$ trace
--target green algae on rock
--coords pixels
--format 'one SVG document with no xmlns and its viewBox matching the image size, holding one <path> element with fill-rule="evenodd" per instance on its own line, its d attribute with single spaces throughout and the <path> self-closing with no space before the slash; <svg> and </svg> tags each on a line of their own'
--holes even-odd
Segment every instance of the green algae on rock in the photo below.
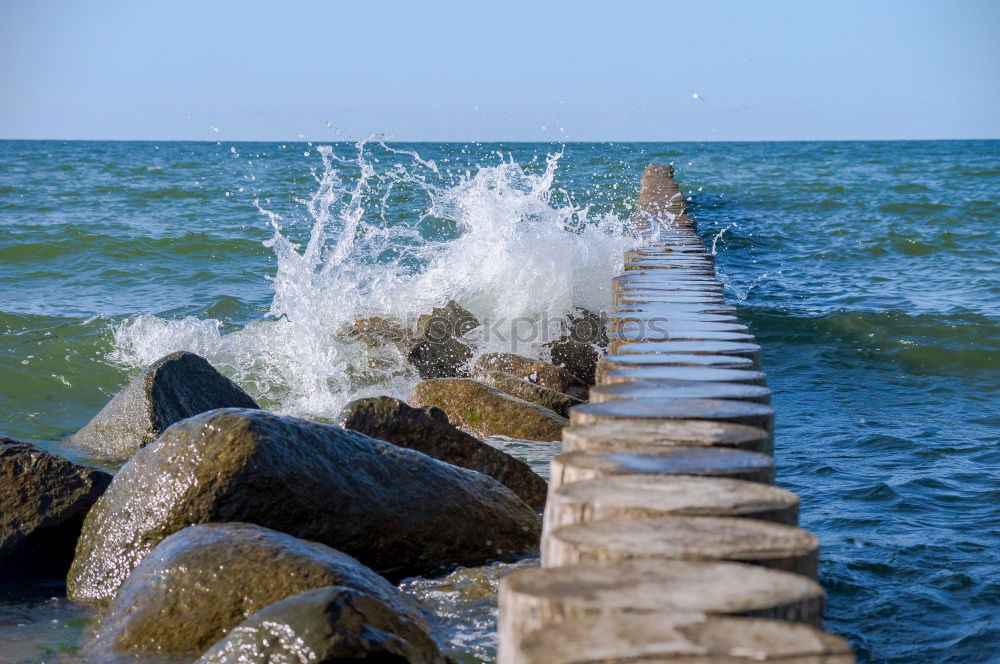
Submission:
<svg viewBox="0 0 1000 664">
<path fill-rule="evenodd" d="M 434 569 L 443 564 L 474 564 L 492 560 L 513 558 L 538 548 L 540 527 L 537 512 L 502 485 L 487 476 L 441 462 L 422 454 L 334 426 L 244 409 L 219 409 L 182 421 L 169 428 L 156 443 L 140 450 L 120 471 L 109 488 L 87 516 L 67 582 L 70 599 L 95 603 L 109 603 L 127 576 L 159 541 L 188 525 L 218 521 L 247 521 L 331 546 L 350 554 L 382 574 L 399 575 Z"/>
<path fill-rule="evenodd" d="M 152 442 L 168 427 L 174 423 L 197 414 L 224 407 L 259 408 L 256 402 L 234 382 L 220 373 L 205 359 L 193 353 L 181 351 L 165 356 L 148 367 L 124 388 L 85 426 L 73 436 L 73 441 L 110 458 L 123 460 L 129 458 L 135 451 Z"/>
<path fill-rule="evenodd" d="M 338 418 L 340 424 L 346 429 L 358 431 L 368 436 L 421 452 L 441 461 L 485 474 L 503 484 L 535 509 L 543 509 L 548 485 L 524 462 L 491 446 L 450 424 L 446 413 L 438 407 L 412 408 L 403 401 L 386 396 L 354 400 L 345 407 Z"/>
<path fill-rule="evenodd" d="M 418 609 L 389 582 L 350 556 L 319 543 L 305 541 L 280 532 L 245 523 L 214 523 L 187 527 L 161 541 L 130 574 L 94 630 L 83 654 L 132 653 L 183 654 L 199 655 L 251 615 L 273 603 L 306 591 L 333 585 L 342 586 L 379 604 L 412 639 L 423 640 L 424 649 L 436 650 L 426 632 L 424 620 Z"/>
<path fill-rule="evenodd" d="M 473 379 L 457 378 L 443 378 L 423 381 L 414 388 L 410 401 L 415 406 L 433 405 L 443 409 L 454 423 L 464 429 L 480 436 L 502 435 L 517 439 L 551 441 L 559 439 L 563 427 L 568 424 L 567 419 L 546 408 L 509 395 L 493 387 Z"/>
</svg>

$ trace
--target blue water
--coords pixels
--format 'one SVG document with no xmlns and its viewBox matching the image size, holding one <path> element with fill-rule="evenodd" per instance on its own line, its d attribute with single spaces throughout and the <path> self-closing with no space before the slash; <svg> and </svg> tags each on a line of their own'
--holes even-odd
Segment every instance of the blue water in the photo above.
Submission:
<svg viewBox="0 0 1000 664">
<path fill-rule="evenodd" d="M 862 662 L 1000 662 L 1000 453 L 997 449 L 1000 325 L 998 221 L 1000 217 L 1000 141 L 653 144 L 492 144 L 334 145 L 326 167 L 316 144 L 138 143 L 0 141 L 0 434 L 30 440 L 79 461 L 101 463 L 62 440 L 86 422 L 143 364 L 180 347 L 201 352 L 274 410 L 324 419 L 353 396 L 384 392 L 406 397 L 413 376 L 359 371 L 365 359 L 352 357 L 336 340 L 337 327 L 365 314 L 388 313 L 406 318 L 450 296 L 480 316 L 558 316 L 577 304 L 596 308 L 608 300 L 607 276 L 617 270 L 641 170 L 650 161 L 673 161 L 706 244 L 715 246 L 728 295 L 762 346 L 777 415 L 778 482 L 803 498 L 802 525 L 818 535 L 823 546 L 820 580 L 829 593 L 827 628 L 850 639 Z M 53 651 L 70 650 L 86 616 L 48 591 L 7 589 L 0 596 L 0 658 L 42 661 Z M 440 626 L 442 640 L 473 661 L 490 657 L 494 569 L 431 584 L 413 581 L 408 588 L 447 616 Z M 544 465 L 545 449 L 527 451 L 536 467 Z"/>
</svg>

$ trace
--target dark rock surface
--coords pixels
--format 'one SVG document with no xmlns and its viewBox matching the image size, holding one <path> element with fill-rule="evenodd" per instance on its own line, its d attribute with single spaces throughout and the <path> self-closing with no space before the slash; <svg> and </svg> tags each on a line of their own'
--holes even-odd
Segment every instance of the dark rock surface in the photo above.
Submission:
<svg viewBox="0 0 1000 664">
<path fill-rule="evenodd" d="M 383 396 L 356 400 L 348 404 L 340 414 L 339 422 L 344 428 L 358 431 L 368 436 L 422 452 L 436 459 L 485 474 L 503 484 L 535 509 L 544 508 L 547 485 L 526 463 L 481 441 L 450 424 L 446 412 L 436 407 L 414 408 L 395 398 Z"/>
<path fill-rule="evenodd" d="M 562 428 L 568 424 L 567 419 L 548 409 L 510 395 L 476 380 L 463 378 L 444 378 L 424 381 L 416 386 L 409 401 L 415 406 L 436 406 L 448 413 L 449 419 L 459 427 L 480 436 L 502 435 L 517 439 L 551 441 L 560 440 Z"/>
<path fill-rule="evenodd" d="M 606 322 L 600 315 L 582 308 L 577 308 L 575 313 L 568 316 L 564 322 L 564 334 L 558 339 L 547 344 L 553 364 L 565 369 L 589 385 L 595 384 L 596 367 L 602 351 L 606 351 L 609 342 Z"/>
<path fill-rule="evenodd" d="M 234 627 L 257 612 L 281 600 L 309 590 L 333 585 L 346 587 L 356 599 L 365 597 L 383 608 L 382 617 L 408 629 L 412 638 L 424 637 L 424 644 L 429 640 L 422 615 L 395 587 L 352 557 L 321 544 L 306 541 L 262 527 L 241 523 L 214 523 L 188 527 L 164 539 L 133 570 L 95 628 L 83 650 L 84 654 L 124 653 L 189 654 L 196 657 L 226 635 Z"/>
<path fill-rule="evenodd" d="M 371 595 L 341 586 L 328 586 L 289 597 L 256 613 L 236 627 L 198 660 L 198 664 L 262 663 L 287 661 L 329 664 L 351 660 L 402 662 L 413 664 L 437 664 L 445 661 L 434 642 L 421 626 L 407 619 Z"/>
<path fill-rule="evenodd" d="M 415 334 L 406 356 L 423 379 L 467 375 L 466 366 L 473 354 L 472 346 L 460 340 L 461 337 L 481 325 L 471 313 L 450 300 L 444 307 L 435 307 L 429 315 L 419 316 Z"/>
<path fill-rule="evenodd" d="M 112 459 L 127 459 L 137 450 L 153 441 L 168 427 L 178 421 L 213 409 L 225 407 L 258 408 L 256 402 L 234 382 L 220 373 L 204 358 L 189 352 L 176 352 L 162 358 L 148 367 L 124 388 L 84 427 L 74 435 L 73 441 Z"/>
<path fill-rule="evenodd" d="M 102 471 L 80 466 L 26 442 L 0 437 L 0 579 L 24 579 L 28 577 L 63 577 L 69 567 L 85 515 L 111 482 L 111 475 Z"/>
<path fill-rule="evenodd" d="M 334 426 L 245 409 L 219 409 L 179 422 L 167 430 L 156 443 L 140 450 L 120 471 L 109 488 L 87 516 L 67 582 L 70 599 L 98 603 L 110 602 L 129 573 L 160 540 L 190 524 L 244 520 L 340 549 L 380 572 L 394 576 L 433 569 L 442 564 L 473 564 L 509 558 L 537 549 L 540 531 L 537 512 L 492 478 L 432 459 L 425 455 Z"/>
</svg>

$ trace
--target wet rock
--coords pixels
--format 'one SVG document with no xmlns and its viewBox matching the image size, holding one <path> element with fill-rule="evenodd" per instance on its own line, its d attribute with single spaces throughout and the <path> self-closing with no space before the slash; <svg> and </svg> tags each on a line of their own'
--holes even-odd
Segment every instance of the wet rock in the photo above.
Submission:
<svg viewBox="0 0 1000 664">
<path fill-rule="evenodd" d="M 127 459 L 137 450 L 153 441 L 168 427 L 178 421 L 213 409 L 225 407 L 258 408 L 256 402 L 234 382 L 220 373 L 204 358 L 189 352 L 176 352 L 162 358 L 148 367 L 111 400 L 87 425 L 74 435 L 73 441 L 114 459 Z"/>
<path fill-rule="evenodd" d="M 415 407 L 436 406 L 444 410 L 455 425 L 480 436 L 501 435 L 519 439 L 552 441 L 560 439 L 562 428 L 568 424 L 567 419 L 546 408 L 512 396 L 476 380 L 463 378 L 444 378 L 424 381 L 416 386 L 410 400 Z"/>
<path fill-rule="evenodd" d="M 478 376 L 479 380 L 500 390 L 510 395 L 536 404 L 553 411 L 564 417 L 569 417 L 568 408 L 585 402 L 561 392 L 533 383 L 526 379 L 520 378 L 501 371 L 490 371 Z"/>
<path fill-rule="evenodd" d="M 372 617 L 392 621 L 411 638 L 433 652 L 422 615 L 395 587 L 352 557 L 321 544 L 303 540 L 269 529 L 242 523 L 214 523 L 188 527 L 164 539 L 133 570 L 95 628 L 92 637 L 83 649 L 84 654 L 127 653 L 188 654 L 196 657 L 250 616 L 281 600 L 310 590 L 340 585 L 354 600 L 343 605 L 349 611 L 353 602 L 369 608 Z M 361 628 L 356 619 L 345 616 L 344 629 Z M 375 604 L 383 610 L 376 613 Z"/>
<path fill-rule="evenodd" d="M 373 596 L 341 586 L 330 586 L 309 591 L 285 599 L 261 610 L 240 624 L 198 660 L 198 664 L 229 664 L 233 662 L 294 662 L 299 661 L 326 664 L 369 658 L 379 661 L 397 661 L 418 664 L 444 663 L 444 659 L 426 630 L 391 609 Z"/>
<path fill-rule="evenodd" d="M 450 300 L 444 307 L 433 308 L 431 314 L 419 316 L 415 335 L 406 357 L 424 379 L 454 376 L 467 375 L 466 366 L 473 356 L 472 346 L 460 340 L 461 337 L 481 325 L 471 313 Z"/>
<path fill-rule="evenodd" d="M 131 571 L 160 540 L 188 525 L 219 521 L 246 521 L 338 548 L 385 575 L 424 572 L 445 563 L 468 564 L 513 557 L 537 549 L 540 531 L 536 512 L 510 491 L 489 477 L 432 459 L 425 455 L 334 426 L 244 409 L 220 409 L 184 420 L 169 428 L 156 443 L 140 450 L 120 471 L 109 488 L 87 516 L 68 578 L 68 594 L 73 600 L 108 603 Z"/>
<path fill-rule="evenodd" d="M 570 372 L 551 363 L 508 353 L 488 353 L 479 357 L 473 368 L 473 375 L 477 378 L 491 371 L 500 371 L 556 391 L 562 392 L 580 400 L 587 400 L 588 385 Z"/>
<path fill-rule="evenodd" d="M 370 348 L 376 348 L 389 345 L 394 345 L 400 348 L 405 347 L 412 343 L 413 333 L 402 325 L 394 321 L 382 317 L 372 316 L 355 321 L 340 336 L 345 339 L 358 341 Z"/>
<path fill-rule="evenodd" d="M 567 336 L 574 341 L 605 349 L 609 342 L 607 319 L 600 314 L 578 306 L 574 312 L 565 318 L 564 325 Z"/>
<path fill-rule="evenodd" d="M 472 313 L 458 305 L 454 300 L 449 300 L 445 306 L 432 308 L 431 314 L 426 314 L 418 317 L 417 328 L 418 334 L 424 331 L 432 330 L 435 336 L 442 336 L 460 337 L 481 326 L 481 324 Z"/>
<path fill-rule="evenodd" d="M 596 367 L 601 355 L 593 346 L 568 339 L 564 339 L 548 344 L 552 363 L 570 372 L 588 385 L 596 384 Z"/>
<path fill-rule="evenodd" d="M 356 320 L 342 332 L 337 335 L 339 341 L 350 344 L 362 344 L 366 350 L 355 358 L 348 357 L 343 371 L 350 380 L 352 389 L 356 390 L 384 383 L 387 377 L 405 375 L 409 370 L 409 364 L 405 357 L 413 343 L 413 333 L 395 321 L 376 316 Z"/>
<path fill-rule="evenodd" d="M 421 452 L 439 460 L 488 475 L 506 486 L 523 500 L 536 509 L 544 508 L 547 483 L 532 471 L 526 463 L 489 445 L 451 425 L 445 412 L 437 407 L 414 408 L 399 399 L 383 396 L 356 400 L 347 405 L 340 415 L 339 422 L 344 428 L 358 431 L 368 436 Z"/>
<path fill-rule="evenodd" d="M 111 482 L 111 476 L 105 472 L 80 466 L 26 442 L 0 437 L 0 579 L 23 579 L 31 577 L 63 577 L 69 567 L 85 515 Z"/>
<path fill-rule="evenodd" d="M 595 384 L 596 367 L 602 350 L 606 351 L 608 344 L 607 327 L 604 320 L 600 315 L 582 308 L 577 308 L 575 313 L 568 316 L 564 322 L 564 334 L 558 339 L 544 345 L 549 351 L 553 364 L 568 371 L 589 385 Z"/>
</svg>

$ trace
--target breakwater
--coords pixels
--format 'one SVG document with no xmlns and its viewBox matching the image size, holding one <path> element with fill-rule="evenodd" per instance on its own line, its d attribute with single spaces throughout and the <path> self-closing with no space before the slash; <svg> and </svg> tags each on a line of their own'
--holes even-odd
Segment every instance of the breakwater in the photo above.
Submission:
<svg viewBox="0 0 1000 664">
<path fill-rule="evenodd" d="M 500 584 L 499 664 L 652 661 L 719 662 L 774 661 L 845 663 L 855 661 L 848 643 L 821 630 L 826 594 L 816 582 L 819 540 L 797 526 L 799 501 L 796 495 L 773 486 L 774 419 L 758 346 L 724 299 L 712 256 L 697 234 L 671 166 L 653 164 L 643 174 L 635 225 L 651 238 L 647 246 L 626 253 L 623 274 L 614 278 L 609 353 L 600 359 L 589 403 L 572 407 L 561 454 L 553 458 L 543 526 L 541 568 L 513 572 Z"/>
</svg>

